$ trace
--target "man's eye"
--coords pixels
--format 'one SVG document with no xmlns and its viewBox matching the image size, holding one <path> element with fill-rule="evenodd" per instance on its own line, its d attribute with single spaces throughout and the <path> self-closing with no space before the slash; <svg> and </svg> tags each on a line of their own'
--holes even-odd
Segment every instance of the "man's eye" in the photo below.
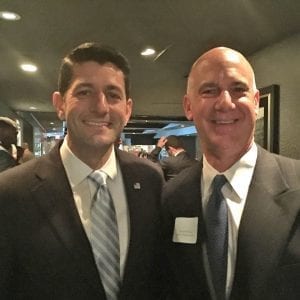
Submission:
<svg viewBox="0 0 300 300">
<path fill-rule="evenodd" d="M 112 91 L 108 91 L 107 93 L 106 91 L 106 96 L 108 99 L 112 99 L 115 100 L 120 99 L 122 98 L 120 94 L 116 92 Z"/>
<path fill-rule="evenodd" d="M 215 91 L 212 89 L 207 89 L 202 92 L 205 94 L 211 94 Z"/>
<path fill-rule="evenodd" d="M 85 99 L 91 97 L 93 95 L 93 91 L 89 89 L 81 89 L 77 91 L 74 94 L 74 96 L 80 99 Z"/>
<path fill-rule="evenodd" d="M 245 95 L 249 89 L 245 87 L 241 86 L 236 86 L 238 87 L 235 87 L 231 89 L 231 93 L 232 95 L 241 96 Z"/>
<path fill-rule="evenodd" d="M 247 89 L 243 87 L 235 87 L 233 90 L 236 92 L 245 92 Z"/>
<path fill-rule="evenodd" d="M 218 95 L 219 91 L 217 88 L 206 88 L 202 90 L 201 93 L 204 97 L 213 97 Z"/>
<path fill-rule="evenodd" d="M 81 90 L 76 93 L 78 95 L 86 96 L 87 95 L 91 95 L 91 91 L 89 90 Z"/>
</svg>

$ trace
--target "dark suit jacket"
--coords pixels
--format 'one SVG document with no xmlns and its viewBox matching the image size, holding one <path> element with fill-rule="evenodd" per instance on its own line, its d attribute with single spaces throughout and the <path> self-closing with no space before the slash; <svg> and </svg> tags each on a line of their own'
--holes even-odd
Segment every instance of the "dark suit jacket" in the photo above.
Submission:
<svg viewBox="0 0 300 300">
<path fill-rule="evenodd" d="M 8 169 L 17 165 L 17 163 L 13 157 L 7 152 L 3 150 L 0 149 L 0 172 L 4 171 L 4 170 Z"/>
<path fill-rule="evenodd" d="M 270 299 L 300 299 L 300 165 L 300 161 L 294 160 L 271 154 L 259 147 L 257 161 L 241 221 L 239 230 L 237 256 L 235 275 L 230 299 L 242 300 L 247 299 L 259 299 L 263 300 Z M 185 170 L 174 179 L 168 183 L 164 193 L 163 205 L 168 258 L 171 270 L 173 287 L 173 294 L 169 299 L 210 299 L 203 263 L 202 244 L 205 240 L 204 221 L 202 215 L 202 210 L 200 184 L 200 178 L 202 171 L 202 164 Z M 172 242 L 175 217 L 199 217 L 197 243 L 193 244 L 176 243 Z"/>
<path fill-rule="evenodd" d="M 0 179 L 0 299 L 105 299 L 104 290 L 94 260 L 91 247 L 80 220 L 73 198 L 72 192 L 59 154 L 58 145 L 48 155 L 2 173 Z M 126 266 L 119 299 L 158 299 L 157 293 L 160 289 L 159 271 L 161 266 L 158 261 L 161 244 L 159 237 L 160 225 L 160 200 L 163 181 L 162 175 L 153 163 L 118 150 L 117 155 L 121 168 L 125 185 L 130 221 L 130 240 Z M 140 183 L 140 190 L 134 183 Z"/>
<path fill-rule="evenodd" d="M 149 159 L 155 162 L 159 163 L 163 171 L 165 179 L 169 181 L 172 177 L 173 178 L 183 170 L 197 163 L 197 160 L 193 159 L 186 151 L 181 152 L 176 156 L 170 156 L 161 160 L 158 160 L 159 152 L 160 154 L 161 149 L 160 147 L 156 147 L 149 155 Z"/>
</svg>

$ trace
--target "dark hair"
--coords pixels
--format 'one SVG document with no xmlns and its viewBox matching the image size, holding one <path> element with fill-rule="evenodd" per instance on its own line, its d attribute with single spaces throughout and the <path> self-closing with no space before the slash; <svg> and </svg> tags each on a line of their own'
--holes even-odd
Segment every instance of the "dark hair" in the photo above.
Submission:
<svg viewBox="0 0 300 300">
<path fill-rule="evenodd" d="M 15 123 L 11 123 L 5 120 L 0 120 L 0 143 L 5 149 L 9 150 L 11 146 L 11 144 L 16 144 L 17 142 L 17 137 L 18 131 L 14 124 Z M 7 118 L 3 118 L 13 122 L 15 122 Z"/>
<path fill-rule="evenodd" d="M 170 146 L 175 148 L 176 149 L 180 148 L 184 148 L 184 146 L 181 140 L 181 139 L 176 136 L 172 135 L 171 135 L 167 137 L 167 142 L 165 143 L 165 147 L 167 150 Z"/>
<path fill-rule="evenodd" d="M 85 43 L 80 45 L 71 51 L 62 61 L 59 74 L 58 85 L 58 90 L 62 96 L 66 93 L 72 81 L 74 64 L 78 63 L 78 64 L 90 61 L 96 62 L 102 65 L 109 62 L 113 64 L 122 71 L 124 75 L 125 91 L 127 99 L 129 98 L 130 94 L 130 84 L 129 80 L 130 68 L 127 59 L 119 52 L 115 49 L 109 46 L 102 45 L 95 43 Z"/>
</svg>

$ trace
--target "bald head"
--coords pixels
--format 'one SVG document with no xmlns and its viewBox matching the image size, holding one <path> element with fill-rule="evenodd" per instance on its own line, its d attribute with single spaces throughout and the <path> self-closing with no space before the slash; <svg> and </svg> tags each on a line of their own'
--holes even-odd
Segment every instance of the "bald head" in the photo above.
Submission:
<svg viewBox="0 0 300 300">
<path fill-rule="evenodd" d="M 214 66 L 219 66 L 220 69 L 226 67 L 234 66 L 238 65 L 251 80 L 253 91 L 257 91 L 255 80 L 255 76 L 252 67 L 246 58 L 239 52 L 230 48 L 224 47 L 216 47 L 206 52 L 198 58 L 192 66 L 189 75 L 187 85 L 187 92 L 192 87 L 194 80 L 194 76 L 201 76 L 201 73 L 206 72 L 206 70 Z"/>
<path fill-rule="evenodd" d="M 223 47 L 218 47 L 210 50 L 199 57 L 192 67 L 188 79 L 187 92 L 183 100 L 183 104 L 186 116 L 189 120 L 193 120 L 198 132 L 203 152 L 210 164 L 220 171 L 224 171 L 238 160 L 250 147 L 253 142 L 256 119 L 259 108 L 259 92 L 256 87 L 253 69 L 245 57 L 240 53 L 232 49 Z"/>
</svg>

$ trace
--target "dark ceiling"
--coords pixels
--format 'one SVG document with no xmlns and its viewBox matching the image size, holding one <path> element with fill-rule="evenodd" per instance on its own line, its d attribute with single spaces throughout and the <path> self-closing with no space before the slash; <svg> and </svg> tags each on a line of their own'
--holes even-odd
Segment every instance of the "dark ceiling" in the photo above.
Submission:
<svg viewBox="0 0 300 300">
<path fill-rule="evenodd" d="M 14 11 L 22 17 L 16 22 L 0 20 L 0 54 L 1 60 L 0 83 L 0 100 L 4 102 L 13 110 L 25 117 L 31 122 L 38 123 L 47 130 L 50 122 L 56 120 L 55 114 L 51 103 L 51 94 L 56 88 L 57 75 L 61 58 L 72 48 L 83 42 L 96 41 L 116 47 L 128 57 L 132 68 L 132 94 L 134 102 L 134 115 L 169 116 L 176 118 L 182 116 L 181 101 L 185 85 L 185 77 L 193 61 L 204 51 L 214 46 L 221 45 L 228 46 L 239 50 L 248 56 L 265 47 L 296 33 L 300 32 L 300 0 L 294 0 L 128 0 L 14 0 L 0 0 L 0 11 Z M 36 74 L 27 74 L 20 70 L 19 64 L 24 61 L 33 62 L 40 68 Z M 152 46 L 162 55 L 146 59 L 139 54 L 146 46 Z M 36 106 L 36 111 L 30 111 L 29 106 Z"/>
</svg>

